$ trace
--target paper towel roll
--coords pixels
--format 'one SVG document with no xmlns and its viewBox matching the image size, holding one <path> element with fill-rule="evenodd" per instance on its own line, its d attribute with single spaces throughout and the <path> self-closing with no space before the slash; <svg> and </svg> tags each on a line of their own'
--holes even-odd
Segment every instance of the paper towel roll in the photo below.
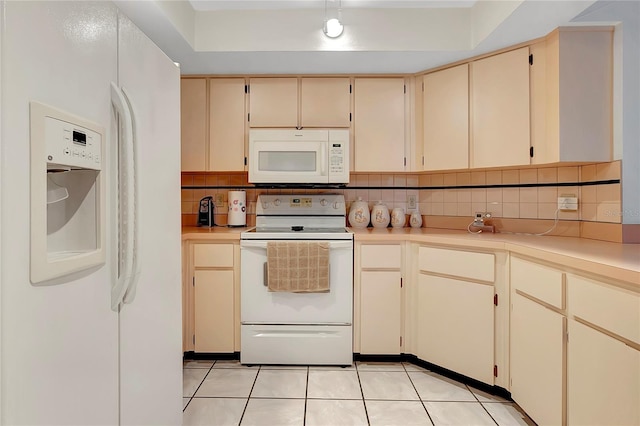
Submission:
<svg viewBox="0 0 640 426">
<path fill-rule="evenodd" d="M 246 226 L 246 191 L 228 191 L 228 218 L 227 222 L 228 226 Z"/>
</svg>

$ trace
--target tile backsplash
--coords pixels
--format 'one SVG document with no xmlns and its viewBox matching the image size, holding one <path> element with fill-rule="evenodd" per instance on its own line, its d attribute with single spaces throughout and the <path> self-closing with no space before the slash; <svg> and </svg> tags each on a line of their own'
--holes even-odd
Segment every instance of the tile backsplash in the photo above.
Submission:
<svg viewBox="0 0 640 426">
<path fill-rule="evenodd" d="M 558 211 L 560 221 L 613 223 L 621 224 L 621 161 L 616 162 L 571 166 L 435 173 L 352 173 L 349 185 L 343 189 L 310 190 L 306 189 L 269 189 L 255 188 L 247 182 L 247 172 L 216 173 L 212 172 L 202 173 L 188 172 L 182 173 L 182 221 L 185 226 L 196 225 L 198 202 L 202 197 L 209 195 L 225 200 L 215 208 L 216 224 L 223 225 L 227 224 L 227 191 L 242 189 L 247 191 L 247 226 L 255 225 L 255 204 L 257 196 L 262 193 L 344 193 L 348 205 L 359 197 L 373 205 L 377 200 L 385 203 L 389 208 L 402 207 L 409 214 L 407 207 L 408 197 L 414 195 L 418 201 L 418 207 L 423 217 L 424 226 L 430 226 L 430 217 L 471 218 L 476 211 L 491 212 L 496 219 L 508 219 L 509 226 L 516 226 L 520 232 L 530 232 L 527 228 L 531 220 L 551 220 L 555 218 L 558 196 L 567 195 L 578 196 L 578 211 Z"/>
</svg>

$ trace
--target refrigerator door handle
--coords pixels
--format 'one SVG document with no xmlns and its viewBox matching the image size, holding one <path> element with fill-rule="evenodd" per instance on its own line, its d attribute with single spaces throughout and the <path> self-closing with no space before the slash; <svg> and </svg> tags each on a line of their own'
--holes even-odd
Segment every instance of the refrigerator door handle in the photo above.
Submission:
<svg viewBox="0 0 640 426">
<path fill-rule="evenodd" d="M 132 134 L 128 148 L 131 154 L 128 173 L 133 175 L 133 191 L 130 195 L 129 203 L 133 205 L 133 219 L 129 223 L 132 229 L 129 230 L 133 235 L 131 275 L 125 292 L 123 301 L 127 304 L 132 303 L 135 297 L 140 274 L 140 270 L 138 254 L 139 242 L 139 219 L 140 219 L 138 198 L 139 190 L 139 177 L 138 173 L 139 169 L 138 165 L 139 153 L 138 148 L 139 146 L 137 129 L 135 117 L 135 109 L 125 87 L 121 88 L 127 106 L 131 124 Z"/>
<path fill-rule="evenodd" d="M 135 153 L 133 144 L 134 136 L 134 124 L 129 105 L 124 93 L 115 83 L 111 83 L 111 100 L 119 118 L 118 143 L 118 165 L 117 169 L 118 177 L 117 213 L 118 227 L 118 269 L 116 281 L 112 288 L 111 309 L 117 311 L 124 300 L 133 280 L 135 273 L 136 221 L 135 193 L 136 189 L 134 161 Z"/>
</svg>

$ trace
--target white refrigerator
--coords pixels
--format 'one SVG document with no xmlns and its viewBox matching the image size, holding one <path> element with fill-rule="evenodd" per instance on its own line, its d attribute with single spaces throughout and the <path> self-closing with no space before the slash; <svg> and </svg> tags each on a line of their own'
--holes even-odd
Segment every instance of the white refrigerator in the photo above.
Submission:
<svg viewBox="0 0 640 426">
<path fill-rule="evenodd" d="M 110 2 L 78 1 L 1 1 L 0 30 L 0 333 L 0 423 L 10 425 L 179 425 L 182 420 L 182 364 L 181 309 L 179 68 Z M 30 204 L 30 104 L 33 100 L 47 104 L 101 125 L 105 130 L 105 155 L 102 172 L 106 180 L 106 238 L 104 242 L 105 264 L 44 283 L 33 284 L 30 279 L 30 208 L 47 208 Z M 112 104 L 112 83 L 127 93 L 136 130 L 137 220 L 136 262 L 139 273 L 135 295 L 130 291 L 127 304 L 115 302 L 116 310 L 112 309 L 112 288 L 117 281 L 119 251 L 118 176 L 119 116 Z"/>
</svg>

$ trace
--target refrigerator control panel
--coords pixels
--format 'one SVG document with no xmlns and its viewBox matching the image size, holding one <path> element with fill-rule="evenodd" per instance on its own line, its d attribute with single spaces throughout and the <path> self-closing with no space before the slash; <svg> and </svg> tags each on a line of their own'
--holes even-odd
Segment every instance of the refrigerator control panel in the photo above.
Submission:
<svg viewBox="0 0 640 426">
<path fill-rule="evenodd" d="M 101 170 L 102 159 L 101 156 L 101 135 L 91 130 L 51 117 L 45 117 L 45 139 L 47 162 L 72 168 L 79 168 L 86 169 Z"/>
</svg>

